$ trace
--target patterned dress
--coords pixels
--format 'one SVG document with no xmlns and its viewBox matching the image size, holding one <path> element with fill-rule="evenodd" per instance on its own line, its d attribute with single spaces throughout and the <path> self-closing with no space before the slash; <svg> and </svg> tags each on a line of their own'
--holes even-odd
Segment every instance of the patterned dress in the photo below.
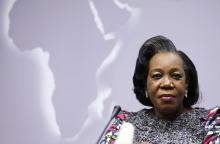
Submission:
<svg viewBox="0 0 220 144">
<path fill-rule="evenodd" d="M 134 137 L 133 143 L 142 142 L 147 142 L 153 144 L 200 144 L 202 143 L 206 133 L 205 132 L 205 123 L 206 125 L 205 117 L 208 113 L 208 111 L 204 109 L 200 108 L 195 108 L 197 109 L 194 109 L 190 112 L 186 112 L 182 114 L 174 120 L 172 121 L 159 119 L 151 114 L 150 114 L 149 110 L 145 109 L 142 110 L 138 112 L 134 113 L 131 114 L 127 121 L 131 123 L 135 126 Z"/>
<path fill-rule="evenodd" d="M 173 121 L 159 119 L 151 114 L 149 109 L 143 109 L 137 112 L 132 112 L 122 111 L 116 116 L 114 120 L 103 139 L 101 144 L 114 144 L 117 140 L 121 125 L 126 122 L 130 123 L 134 126 L 134 130 L 133 143 L 136 144 L 202 144 L 200 143 L 209 144 L 220 144 L 220 109 L 217 107 L 209 111 L 202 108 L 194 108 L 191 112 L 186 112 L 182 114 Z"/>
</svg>

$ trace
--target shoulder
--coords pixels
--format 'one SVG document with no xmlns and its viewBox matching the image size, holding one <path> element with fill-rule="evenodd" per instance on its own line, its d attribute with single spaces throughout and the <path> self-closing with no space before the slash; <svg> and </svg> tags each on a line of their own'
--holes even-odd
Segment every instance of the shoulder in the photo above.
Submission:
<svg viewBox="0 0 220 144">
<path fill-rule="evenodd" d="M 121 134 L 121 131 L 125 131 L 132 130 L 132 125 L 129 121 L 140 115 L 145 111 L 143 110 L 141 110 L 137 112 L 130 112 L 126 110 L 121 110 L 113 119 L 106 132 L 101 142 L 102 143 L 108 144 L 113 143 L 115 142 L 118 137 L 120 131 Z M 130 133 L 132 133 L 131 131 Z M 120 137 L 122 137 L 121 135 Z"/>
<path fill-rule="evenodd" d="M 217 106 L 209 110 L 207 115 L 206 118 L 206 126 L 205 124 L 206 133 L 207 133 L 205 137 L 204 142 L 205 144 L 214 143 L 220 143 L 220 106 Z"/>
<path fill-rule="evenodd" d="M 134 119 L 139 119 L 146 118 L 146 114 L 149 114 L 150 109 L 144 109 L 146 108 L 142 109 L 136 112 L 130 112 L 130 114 L 127 118 L 127 119 L 125 120 L 129 122 L 130 120 L 130 122 L 136 120 Z"/>
<path fill-rule="evenodd" d="M 195 107 L 195 109 L 194 107 L 191 113 L 196 115 L 197 117 L 201 119 L 205 119 L 207 117 L 209 110 L 204 108 L 199 107 Z"/>
</svg>

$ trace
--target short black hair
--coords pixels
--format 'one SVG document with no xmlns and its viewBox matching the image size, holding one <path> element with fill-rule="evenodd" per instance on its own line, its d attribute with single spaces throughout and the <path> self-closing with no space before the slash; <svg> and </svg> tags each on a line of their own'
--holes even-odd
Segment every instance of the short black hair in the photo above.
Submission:
<svg viewBox="0 0 220 144">
<path fill-rule="evenodd" d="M 188 98 L 184 97 L 183 103 L 186 108 L 189 108 L 197 102 L 199 97 L 199 87 L 198 80 L 197 71 L 193 63 L 190 59 L 184 52 L 177 50 L 175 46 L 172 41 L 167 38 L 163 36 L 156 36 L 147 40 L 141 47 L 139 51 L 138 57 L 136 61 L 136 64 L 133 78 L 134 92 L 136 96 L 140 103 L 147 106 L 152 106 L 153 108 L 153 105 L 149 98 L 146 97 L 146 89 L 147 77 L 149 69 L 149 63 L 152 57 L 156 54 L 162 52 L 171 52 L 175 53 L 180 56 L 183 62 L 183 68 L 186 75 L 186 80 L 188 84 L 187 92 L 187 97 Z"/>
</svg>

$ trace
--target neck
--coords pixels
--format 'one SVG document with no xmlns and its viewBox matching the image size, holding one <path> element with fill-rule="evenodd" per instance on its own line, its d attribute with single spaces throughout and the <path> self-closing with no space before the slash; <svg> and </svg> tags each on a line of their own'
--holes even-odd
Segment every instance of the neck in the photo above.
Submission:
<svg viewBox="0 0 220 144">
<path fill-rule="evenodd" d="M 160 119 L 170 120 L 174 120 L 183 113 L 191 110 L 192 109 L 188 109 L 184 107 L 182 108 L 174 111 L 172 110 L 161 110 L 154 108 L 152 112 L 154 115 Z"/>
</svg>

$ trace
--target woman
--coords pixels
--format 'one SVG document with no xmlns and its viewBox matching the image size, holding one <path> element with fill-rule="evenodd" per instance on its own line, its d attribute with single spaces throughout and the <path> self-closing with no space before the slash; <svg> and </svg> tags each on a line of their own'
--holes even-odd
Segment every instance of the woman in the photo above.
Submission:
<svg viewBox="0 0 220 144">
<path fill-rule="evenodd" d="M 199 88 L 196 68 L 188 56 L 181 51 L 177 50 L 172 42 L 164 36 L 156 36 L 146 41 L 140 49 L 133 78 L 134 92 L 137 98 L 143 105 L 153 107 L 150 109 L 144 109 L 137 112 L 129 113 L 131 112 L 122 111 L 116 116 L 114 122 L 110 127 L 101 143 L 113 143 L 120 144 L 132 143 L 155 144 L 185 144 L 212 143 L 219 143 L 220 135 L 220 110 L 216 108 L 209 112 L 209 111 L 203 108 L 193 108 L 192 106 L 198 101 L 199 95 Z"/>
</svg>

